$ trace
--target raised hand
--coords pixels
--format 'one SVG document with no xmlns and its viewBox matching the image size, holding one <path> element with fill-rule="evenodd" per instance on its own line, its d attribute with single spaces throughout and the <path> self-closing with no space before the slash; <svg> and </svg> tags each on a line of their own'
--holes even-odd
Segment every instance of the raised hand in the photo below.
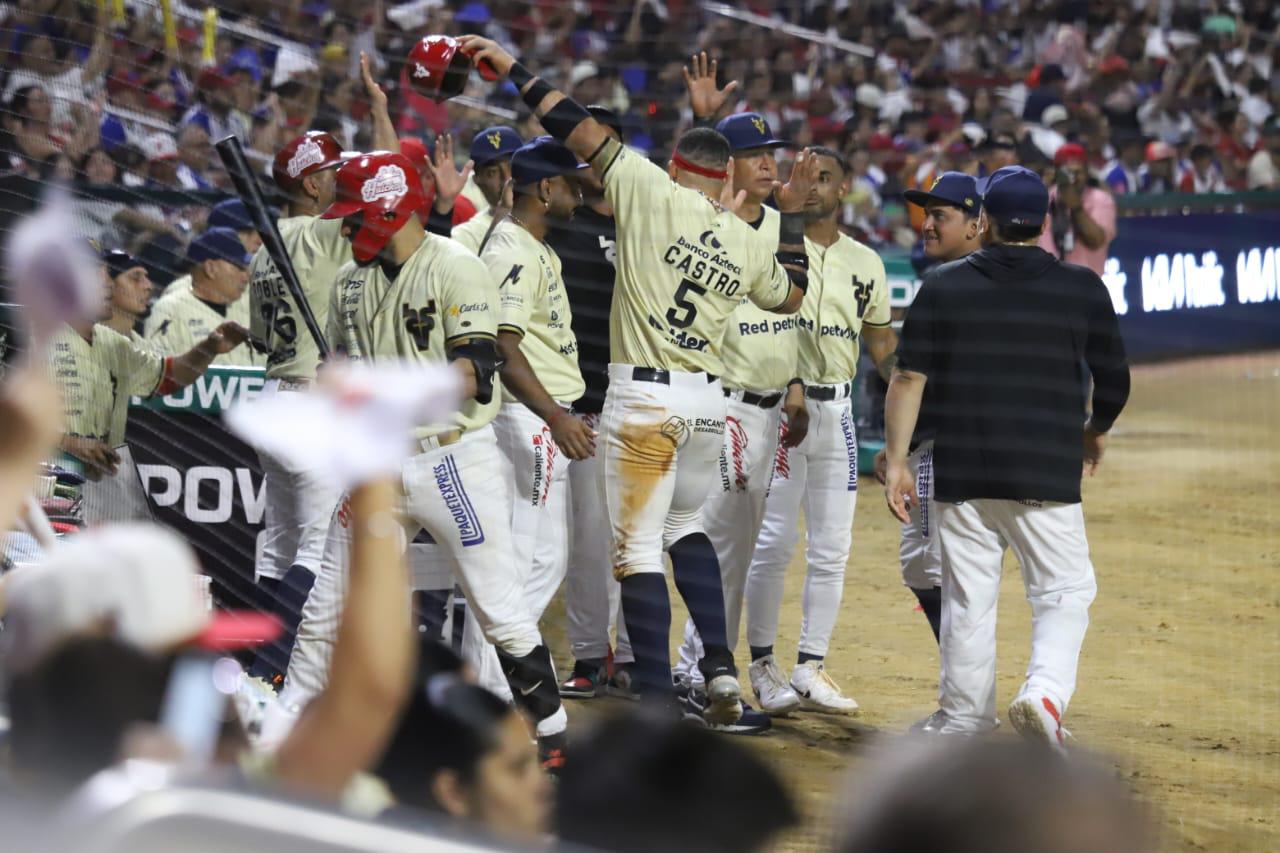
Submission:
<svg viewBox="0 0 1280 853">
<path fill-rule="evenodd" d="M 704 51 L 691 57 L 691 67 L 684 67 L 682 71 L 689 94 L 692 111 L 697 118 L 704 118 L 714 115 L 721 109 L 728 98 L 740 86 L 738 81 L 731 81 L 722 89 L 716 87 L 717 60 L 709 60 Z"/>
<path fill-rule="evenodd" d="M 479 65 L 482 60 L 490 64 L 500 77 L 505 77 L 515 63 L 515 58 L 495 41 L 474 35 L 465 35 L 458 38 L 461 48 L 472 60 L 474 64 Z"/>
<path fill-rule="evenodd" d="M 781 213 L 793 213 L 802 211 L 810 191 L 817 181 L 819 169 L 818 157 L 810 149 L 803 149 L 796 157 L 789 181 L 785 184 L 774 181 L 774 197 Z"/>
<path fill-rule="evenodd" d="M 441 208 L 450 209 L 454 201 L 461 192 L 472 172 L 475 164 L 469 159 L 459 171 L 454 158 L 454 142 L 451 134 L 445 133 L 437 137 L 435 147 L 434 155 L 427 160 L 426 166 L 436 186 L 436 198 Z"/>
</svg>

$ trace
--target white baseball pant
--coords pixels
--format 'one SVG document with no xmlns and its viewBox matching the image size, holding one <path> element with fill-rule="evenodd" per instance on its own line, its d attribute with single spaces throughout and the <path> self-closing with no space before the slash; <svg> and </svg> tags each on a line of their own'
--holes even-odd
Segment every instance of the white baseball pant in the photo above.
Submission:
<svg viewBox="0 0 1280 853">
<path fill-rule="evenodd" d="M 486 638 L 517 658 L 526 655 L 542 642 L 535 621 L 531 618 L 518 584 L 510 534 L 510 490 L 492 428 L 488 427 L 464 434 L 458 443 L 425 451 L 408 459 L 402 469 L 405 521 L 409 540 L 423 527 L 454 562 L 455 574 Z M 349 543 L 344 506 L 340 505 L 334 514 L 321 572 L 305 607 L 286 683 L 286 690 L 312 696 L 326 683 L 345 591 Z"/>
<path fill-rule="evenodd" d="M 718 488 L 714 486 L 703 508 L 703 521 L 719 560 L 726 613 L 726 633 L 730 650 L 734 651 L 738 639 L 747 577 L 761 524 L 778 444 L 781 415 L 780 403 L 768 409 L 742 402 L 742 391 L 731 391 L 727 402 L 725 434 L 720 453 Z M 687 619 L 675 671 L 696 685 L 703 684 L 703 676 L 697 665 L 705 651 L 692 619 Z"/>
<path fill-rule="evenodd" d="M 318 575 L 325 550 L 326 539 L 335 507 L 342 496 L 341 490 L 319 479 L 309 470 L 292 468 L 265 454 L 258 454 L 264 475 L 264 525 L 261 537 L 261 547 L 256 572 L 258 578 L 281 579 L 292 565 L 301 565 Z M 270 379 L 265 383 L 262 394 L 293 393 L 305 386 L 293 387 L 289 381 Z"/>
<path fill-rule="evenodd" d="M 852 528 L 856 505 L 858 452 L 850 395 L 852 384 L 807 387 L 806 406 L 809 416 L 808 434 L 798 446 L 789 450 L 779 445 L 761 528 L 747 578 L 748 641 L 751 646 L 772 646 L 776 639 L 786 571 L 798 540 L 801 507 L 807 523 L 806 550 L 807 571 L 802 600 L 803 616 L 798 651 L 819 656 L 827 654 L 840 605 L 852 541 Z M 808 394 L 834 394 L 836 399 L 822 400 Z"/>
<path fill-rule="evenodd" d="M 603 441 L 598 439 L 594 456 L 569 463 L 569 506 L 572 535 L 569 539 L 568 568 L 565 585 L 565 601 L 568 638 L 575 661 L 605 659 L 610 651 L 610 626 L 616 625 L 615 664 L 633 661 L 624 623 L 620 618 L 620 588 L 611 571 L 609 525 L 602 498 L 600 461 L 603 454 Z M 592 413 L 578 415 L 590 429 L 600 432 L 600 415 Z"/>
<path fill-rule="evenodd" d="M 1027 501 L 980 499 L 963 503 L 937 503 L 943 570 L 940 646 L 942 664 L 939 705 L 948 717 L 947 731 L 986 731 L 996 726 L 996 622 L 1003 553 L 1006 542 L 1019 561 L 1032 614 L 1031 656 L 1021 693 L 1046 695 L 1064 714 L 1075 690 L 1080 650 L 1088 627 L 1088 610 L 1097 590 L 1085 532 L 1082 505 Z"/>
<path fill-rule="evenodd" d="M 724 431 L 725 401 L 719 380 L 704 373 L 661 371 L 666 383 L 633 378 L 655 372 L 625 364 L 609 364 L 610 382 L 601 422 L 603 497 L 610 528 L 612 565 L 615 580 L 639 573 L 665 573 L 663 551 L 686 536 L 705 532 L 700 514 L 713 483 Z"/>
<path fill-rule="evenodd" d="M 902 524 L 899 553 L 904 584 L 913 589 L 929 589 L 941 585 L 941 549 L 938 533 L 937 509 L 933 497 L 933 441 L 921 443 L 908 457 L 907 462 L 916 485 L 917 500 L 910 505 L 910 523 Z"/>
</svg>

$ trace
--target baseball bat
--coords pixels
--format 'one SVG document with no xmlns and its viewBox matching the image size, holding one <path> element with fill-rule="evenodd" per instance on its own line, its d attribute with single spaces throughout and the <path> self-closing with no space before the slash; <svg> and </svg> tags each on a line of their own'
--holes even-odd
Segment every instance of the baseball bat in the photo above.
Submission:
<svg viewBox="0 0 1280 853">
<path fill-rule="evenodd" d="M 275 223 L 272 218 L 257 181 L 246 158 L 238 138 L 232 135 L 216 142 L 215 147 L 239 196 L 252 218 L 255 229 L 263 240 L 263 245 L 297 304 L 303 320 L 315 342 L 322 361 L 328 358 L 330 350 L 296 274 Z"/>
</svg>

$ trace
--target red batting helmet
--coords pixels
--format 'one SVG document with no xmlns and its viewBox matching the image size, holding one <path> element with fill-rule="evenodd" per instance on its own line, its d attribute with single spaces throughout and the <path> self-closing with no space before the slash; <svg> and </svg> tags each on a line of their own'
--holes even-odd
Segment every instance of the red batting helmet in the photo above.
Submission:
<svg viewBox="0 0 1280 853">
<path fill-rule="evenodd" d="M 340 165 L 344 162 L 357 156 L 358 152 L 346 152 L 335 138 L 327 132 L 309 131 L 286 144 L 274 157 L 272 169 L 273 179 L 280 188 L 288 192 L 293 192 L 300 188 L 304 178 L 314 173 Z"/>
<path fill-rule="evenodd" d="M 409 159 L 402 154 L 383 151 L 358 156 L 340 167 L 336 177 L 336 200 L 320 215 L 326 219 L 343 219 L 358 213 L 364 214 L 360 227 L 351 238 L 353 256 L 359 262 L 367 264 L 425 203 L 419 173 Z"/>
<path fill-rule="evenodd" d="M 471 60 L 460 48 L 458 41 L 453 37 L 441 35 L 429 35 L 416 42 L 410 50 L 407 60 L 408 79 L 413 88 L 423 96 L 439 101 L 447 100 L 463 92 L 472 66 Z"/>
</svg>

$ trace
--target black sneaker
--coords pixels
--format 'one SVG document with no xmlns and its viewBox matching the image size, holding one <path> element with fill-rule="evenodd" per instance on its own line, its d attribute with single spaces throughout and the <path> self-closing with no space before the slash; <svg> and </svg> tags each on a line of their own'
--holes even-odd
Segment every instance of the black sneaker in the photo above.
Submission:
<svg viewBox="0 0 1280 853">
<path fill-rule="evenodd" d="M 707 707 L 707 698 L 705 692 L 695 688 L 685 690 L 683 703 L 686 710 L 686 719 L 697 721 L 713 732 L 742 736 L 754 736 L 761 735 L 771 730 L 772 726 L 771 718 L 766 714 L 753 708 L 746 702 L 740 703 L 742 710 L 740 717 L 733 723 L 712 723 L 706 720 L 704 714 Z"/>
<path fill-rule="evenodd" d="M 571 676 L 559 685 L 559 695 L 565 698 L 582 699 L 589 699 L 601 696 L 604 692 L 606 681 L 606 669 L 603 661 L 595 660 L 580 660 L 575 662 Z"/>
</svg>

